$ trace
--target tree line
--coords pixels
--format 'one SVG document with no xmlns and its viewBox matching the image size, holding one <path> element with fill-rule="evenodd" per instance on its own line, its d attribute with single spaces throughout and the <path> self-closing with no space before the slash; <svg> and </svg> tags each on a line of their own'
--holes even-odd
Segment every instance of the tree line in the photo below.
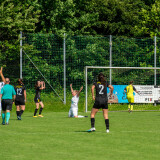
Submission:
<svg viewBox="0 0 160 160">
<path fill-rule="evenodd" d="M 160 4 L 159 0 L 87 0 L 47 0 L 26 0 L 22 1 L 18 0 L 0 0 L 0 65 L 7 68 L 7 75 L 12 75 L 19 78 L 19 51 L 20 47 L 19 42 L 20 38 L 19 35 L 20 31 L 27 33 L 48 33 L 56 35 L 62 39 L 64 33 L 68 36 L 77 36 L 87 35 L 100 36 L 108 35 L 128 37 L 151 37 L 160 35 Z M 95 44 L 91 42 L 84 48 L 89 55 L 85 61 L 79 59 L 79 65 L 84 66 L 90 61 L 89 56 L 93 56 L 96 58 L 96 52 L 101 52 L 93 49 L 101 43 Z M 73 53 L 79 53 L 80 57 L 84 58 L 84 54 L 80 53 L 85 51 L 77 48 L 75 40 L 70 39 L 71 46 L 75 46 L 73 48 L 67 56 L 71 59 L 73 63 L 78 61 L 74 58 L 78 55 Z M 140 62 L 144 57 L 139 60 L 132 61 L 129 63 L 135 63 L 139 62 L 138 65 L 143 66 L 145 62 Z M 121 61 L 117 59 L 115 63 L 123 63 L 125 66 L 126 61 Z M 127 61 L 131 57 L 126 54 Z M 115 48 L 118 54 L 120 53 L 118 48 Z M 77 79 L 82 77 L 84 75 L 78 75 Z M 75 75 L 71 75 L 70 79 L 77 76 Z M 149 61 L 150 57 L 148 53 L 147 61 Z M 104 48 L 100 46 L 99 50 L 103 50 Z M 147 46 L 146 51 L 152 46 Z M 97 65 L 93 60 L 92 65 Z M 135 48 L 137 44 L 132 42 Z M 143 48 L 139 53 L 143 52 Z M 74 68 L 70 67 L 70 71 Z M 105 64 L 107 62 L 100 62 Z M 123 58 L 120 55 L 119 58 Z"/>
</svg>

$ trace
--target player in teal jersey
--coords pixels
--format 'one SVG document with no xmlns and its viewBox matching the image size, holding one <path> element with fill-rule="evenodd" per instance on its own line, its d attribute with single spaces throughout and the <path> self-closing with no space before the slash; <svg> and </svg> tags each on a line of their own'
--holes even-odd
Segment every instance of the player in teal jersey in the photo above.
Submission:
<svg viewBox="0 0 160 160">
<path fill-rule="evenodd" d="M 12 98 L 14 95 L 14 99 L 15 101 L 16 93 L 13 86 L 8 83 L 10 83 L 10 79 L 8 78 L 4 78 L 2 71 L 2 70 L 1 68 L 0 74 L 2 79 L 4 80 L 5 84 L 3 88 L 1 89 L 0 98 L 2 97 L 2 112 L 3 110 L 2 117 L 2 124 L 5 125 L 5 120 L 6 118 L 6 123 L 8 126 L 10 117 L 10 112 L 12 109 L 12 105 L 13 101 Z"/>
</svg>

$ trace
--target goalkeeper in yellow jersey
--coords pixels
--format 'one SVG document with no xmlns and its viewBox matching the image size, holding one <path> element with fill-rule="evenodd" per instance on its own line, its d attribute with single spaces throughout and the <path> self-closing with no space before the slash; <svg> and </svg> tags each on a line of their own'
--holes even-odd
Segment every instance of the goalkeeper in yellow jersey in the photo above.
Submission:
<svg viewBox="0 0 160 160">
<path fill-rule="evenodd" d="M 131 112 L 133 111 L 134 95 L 133 94 L 134 90 L 137 94 L 138 92 L 134 86 L 133 85 L 133 81 L 128 82 L 130 83 L 124 90 L 125 94 L 126 93 L 129 104 L 128 107 L 128 111 Z"/>
</svg>

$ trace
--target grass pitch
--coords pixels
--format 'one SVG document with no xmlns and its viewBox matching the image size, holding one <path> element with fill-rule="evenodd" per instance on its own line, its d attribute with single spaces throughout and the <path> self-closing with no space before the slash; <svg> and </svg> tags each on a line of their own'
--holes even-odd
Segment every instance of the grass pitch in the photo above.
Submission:
<svg viewBox="0 0 160 160">
<path fill-rule="evenodd" d="M 127 112 L 109 112 L 110 126 L 110 133 L 107 135 L 105 128 L 105 123 L 101 112 L 97 113 L 95 123 L 96 131 L 89 133 L 84 131 L 90 129 L 90 118 L 67 118 L 68 112 L 43 112 L 44 117 L 33 118 L 33 113 L 25 111 L 21 121 L 17 120 L 14 112 L 11 113 L 10 125 L 0 125 L 0 132 L 1 146 L 0 159 L 9 160 L 57 160 L 82 160 L 80 159 L 89 160 L 155 160 L 159 160 L 160 154 L 160 112 L 134 112 L 130 114 Z M 84 112 L 79 114 L 84 115 Z M 90 113 L 85 114 L 89 116 Z"/>
</svg>

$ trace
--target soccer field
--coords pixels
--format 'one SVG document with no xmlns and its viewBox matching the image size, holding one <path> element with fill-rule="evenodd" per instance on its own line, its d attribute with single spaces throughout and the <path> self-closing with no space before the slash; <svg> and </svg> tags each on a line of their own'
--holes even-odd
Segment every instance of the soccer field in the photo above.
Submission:
<svg viewBox="0 0 160 160">
<path fill-rule="evenodd" d="M 0 125 L 0 132 L 1 146 L 0 159 L 9 160 L 54 160 L 82 160 L 80 159 L 89 160 L 158 160 L 160 156 L 160 112 L 134 112 L 130 114 L 127 112 L 109 112 L 110 126 L 110 132 L 108 135 L 105 131 L 105 123 L 101 112 L 97 113 L 95 123 L 96 131 L 89 133 L 85 131 L 90 129 L 90 118 L 78 118 L 76 119 L 67 117 L 68 113 L 66 112 L 43 112 L 44 117 L 33 118 L 33 113 L 29 112 L 24 112 L 23 118 L 20 122 L 16 118 L 15 112 L 11 112 L 10 125 Z M 91 113 L 87 113 L 88 117 Z M 79 114 L 84 115 L 84 112 Z"/>
</svg>

